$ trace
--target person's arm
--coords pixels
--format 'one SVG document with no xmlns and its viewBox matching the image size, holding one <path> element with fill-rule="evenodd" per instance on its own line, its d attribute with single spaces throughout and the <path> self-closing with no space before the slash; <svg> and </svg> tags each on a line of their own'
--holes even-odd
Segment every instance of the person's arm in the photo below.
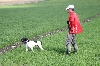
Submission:
<svg viewBox="0 0 100 66">
<path fill-rule="evenodd" d="M 69 21 L 71 26 L 70 26 L 72 31 L 73 29 L 74 31 L 74 27 L 75 21 L 74 23 L 75 19 L 74 14 L 70 14 Z"/>
<path fill-rule="evenodd" d="M 69 21 L 72 25 L 74 22 L 74 20 L 75 18 L 73 14 L 70 14 Z"/>
</svg>

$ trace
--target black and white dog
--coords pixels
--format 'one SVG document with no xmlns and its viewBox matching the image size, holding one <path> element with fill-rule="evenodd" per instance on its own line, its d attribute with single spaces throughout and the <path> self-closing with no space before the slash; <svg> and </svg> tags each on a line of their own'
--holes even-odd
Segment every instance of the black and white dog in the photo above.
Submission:
<svg viewBox="0 0 100 66">
<path fill-rule="evenodd" d="M 33 52 L 33 47 L 37 45 L 41 50 L 45 50 L 42 48 L 42 42 L 40 41 L 32 41 L 27 39 L 29 38 L 22 38 L 21 41 L 22 42 L 25 44 L 26 44 L 26 52 L 28 51 L 28 47 L 29 49 L 30 47 Z"/>
</svg>

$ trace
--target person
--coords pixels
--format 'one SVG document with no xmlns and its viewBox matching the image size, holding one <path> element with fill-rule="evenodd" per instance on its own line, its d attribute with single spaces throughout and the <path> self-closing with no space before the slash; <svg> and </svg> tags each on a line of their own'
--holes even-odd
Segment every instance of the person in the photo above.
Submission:
<svg viewBox="0 0 100 66">
<path fill-rule="evenodd" d="M 77 14 L 74 12 L 74 5 L 70 5 L 65 9 L 68 11 L 69 15 L 69 21 L 68 19 L 67 23 L 69 27 L 69 30 L 68 35 L 66 40 L 67 54 L 70 54 L 71 52 L 71 43 L 74 48 L 74 52 L 77 52 L 78 51 L 78 47 L 76 41 L 76 34 L 79 34 L 83 32 L 83 29 Z"/>
</svg>

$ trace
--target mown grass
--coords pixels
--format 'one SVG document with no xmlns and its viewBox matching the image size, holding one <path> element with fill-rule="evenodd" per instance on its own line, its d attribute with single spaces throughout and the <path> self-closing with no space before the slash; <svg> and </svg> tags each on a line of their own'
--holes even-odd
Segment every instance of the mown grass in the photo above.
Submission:
<svg viewBox="0 0 100 66">
<path fill-rule="evenodd" d="M 90 22 L 86 23 L 83 24 L 84 32 L 83 34 L 77 35 L 77 42 L 79 49 L 78 53 L 76 54 L 73 53 L 73 51 L 72 49 L 72 53 L 71 56 L 67 55 L 66 54 L 66 45 L 65 47 L 67 35 L 67 31 L 62 32 L 49 36 L 45 37 L 41 39 L 38 40 L 41 40 L 43 44 L 43 48 L 46 50 L 42 51 L 39 48 L 35 47 L 34 50 L 36 52 L 32 52 L 30 49 L 29 52 L 25 52 L 25 45 L 21 45 L 23 46 L 16 49 L 11 52 L 9 52 L 5 53 L 0 56 L 0 66 L 100 66 L 100 49 L 99 51 L 100 46 L 99 41 L 100 43 L 100 37 L 99 39 L 100 33 L 99 35 L 100 29 L 99 31 L 100 25 L 99 27 L 100 22 L 98 21 L 100 21 L 100 17 L 98 17 L 98 18 Z M 73 47 L 71 48 L 73 49 Z"/>
<path fill-rule="evenodd" d="M 0 35 L 0 48 L 2 48 L 6 46 L 10 45 L 16 42 L 19 42 L 22 37 L 26 37 L 31 38 L 38 35 L 48 32 L 52 31 L 66 27 L 66 22 L 68 19 L 68 14 L 65 10 L 65 9 L 69 4 L 73 4 L 75 5 L 75 9 L 77 13 L 78 13 L 81 20 L 81 21 L 84 20 L 84 19 L 94 15 L 98 13 L 99 13 L 99 3 L 100 1 L 96 0 L 80 1 L 81 0 L 74 1 L 70 0 L 72 1 L 60 0 L 45 0 L 47 1 L 36 3 L 20 5 L 4 6 L 0 6 L 0 32 L 1 30 Z"/>
</svg>

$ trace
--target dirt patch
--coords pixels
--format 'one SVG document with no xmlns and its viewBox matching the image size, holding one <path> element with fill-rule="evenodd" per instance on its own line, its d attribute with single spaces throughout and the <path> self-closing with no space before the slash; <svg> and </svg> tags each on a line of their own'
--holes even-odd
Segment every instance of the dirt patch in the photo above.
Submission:
<svg viewBox="0 0 100 66">
<path fill-rule="evenodd" d="M 21 1 L 17 0 L 0 0 L 0 6 L 11 5 L 18 4 L 22 4 L 35 2 L 38 3 L 40 1 L 45 1 L 43 0 L 19 0 Z"/>
</svg>

